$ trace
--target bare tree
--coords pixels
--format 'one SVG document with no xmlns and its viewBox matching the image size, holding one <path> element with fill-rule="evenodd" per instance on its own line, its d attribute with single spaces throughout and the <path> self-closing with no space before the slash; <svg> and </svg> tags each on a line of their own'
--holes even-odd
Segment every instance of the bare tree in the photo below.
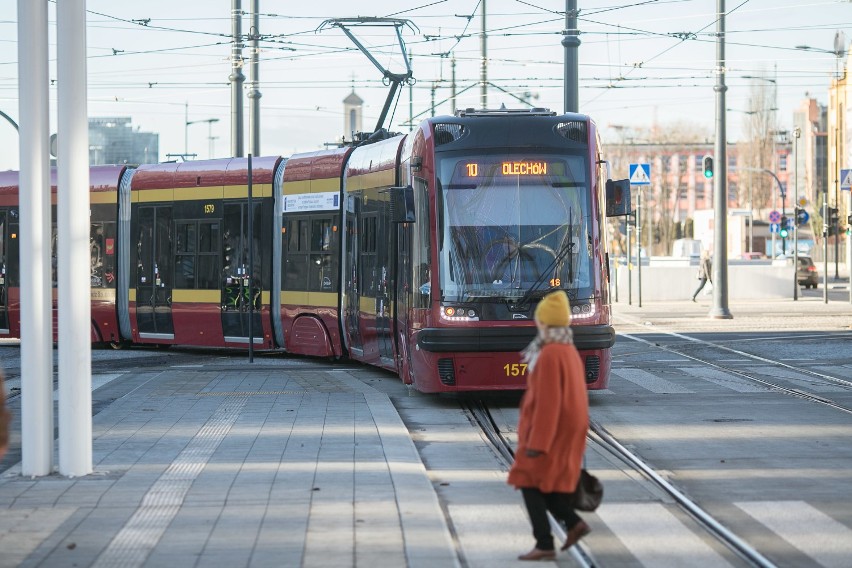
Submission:
<svg viewBox="0 0 852 568">
<path fill-rule="evenodd" d="M 772 200 L 775 189 L 772 177 L 760 171 L 750 171 L 767 169 L 775 172 L 775 134 L 778 130 L 776 110 L 774 106 L 774 82 L 765 78 L 763 82 L 754 81 L 751 86 L 748 109 L 745 113 L 744 122 L 744 141 L 739 143 L 738 151 L 741 171 L 738 189 L 738 202 L 743 203 L 751 203 L 752 209 L 758 210 L 772 208 Z"/>
</svg>

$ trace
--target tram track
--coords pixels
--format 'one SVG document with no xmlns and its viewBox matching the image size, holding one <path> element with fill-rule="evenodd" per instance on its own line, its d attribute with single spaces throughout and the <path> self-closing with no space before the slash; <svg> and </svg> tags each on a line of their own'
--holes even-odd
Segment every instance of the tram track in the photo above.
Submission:
<svg viewBox="0 0 852 568">
<path fill-rule="evenodd" d="M 795 388 L 758 376 L 754 373 L 704 357 L 695 354 L 685 347 L 698 346 L 713 349 L 777 368 L 785 369 L 809 377 L 824 384 L 852 391 L 852 381 L 773 359 L 730 347 L 717 342 L 712 342 L 669 330 L 654 328 L 654 334 L 671 336 L 683 342 L 672 345 L 666 345 L 641 337 L 637 334 L 627 333 L 619 333 L 618 335 L 663 351 L 741 378 L 765 387 L 773 391 L 823 405 L 847 414 L 852 414 L 852 408 L 826 397 Z M 640 323 L 623 319 L 624 323 L 642 329 L 647 333 L 647 327 Z M 830 334 L 834 338 L 852 338 L 852 334 Z M 825 338 L 825 336 L 808 335 L 809 338 Z"/>
<path fill-rule="evenodd" d="M 683 492 L 658 473 L 637 455 L 626 448 L 598 422 L 591 419 L 588 440 L 604 450 L 619 461 L 638 473 L 647 481 L 674 500 L 674 502 L 713 538 L 722 544 L 749 565 L 761 568 L 776 568 L 774 564 L 746 542 L 729 530 L 692 500 Z M 467 401 L 464 406 L 508 469 L 514 460 L 514 451 L 512 445 L 499 429 L 486 403 L 481 400 Z M 587 568 L 598 566 L 591 551 L 584 542 L 568 549 L 577 565 Z M 552 529 L 557 537 L 564 542 L 566 535 L 562 526 L 556 519 L 549 515 Z"/>
</svg>

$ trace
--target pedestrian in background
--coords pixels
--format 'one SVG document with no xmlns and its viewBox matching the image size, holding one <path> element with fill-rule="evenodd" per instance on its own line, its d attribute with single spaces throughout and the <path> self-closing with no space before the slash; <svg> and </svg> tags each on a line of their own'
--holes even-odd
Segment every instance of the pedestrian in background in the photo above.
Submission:
<svg viewBox="0 0 852 568">
<path fill-rule="evenodd" d="M 535 311 L 535 320 L 538 330 L 537 336 L 523 352 L 523 359 L 529 366 L 527 389 L 521 401 L 518 431 L 518 445 L 507 483 L 521 490 L 530 519 L 536 544 L 532 550 L 520 556 L 519 560 L 553 560 L 556 554 L 546 511 L 565 524 L 568 536 L 562 548 L 566 549 L 590 532 L 589 526 L 578 516 L 573 507 L 573 494 L 579 481 L 589 421 L 587 388 L 585 382 L 583 364 L 573 343 L 568 299 L 564 291 L 557 291 L 544 296 Z"/>
<path fill-rule="evenodd" d="M 5 407 L 5 401 L 6 397 L 3 382 L 3 376 L 0 372 L 0 460 L 2 460 L 8 447 L 9 435 L 9 426 L 11 419 L 11 415 Z"/>
<path fill-rule="evenodd" d="M 702 251 L 701 258 L 699 263 L 698 278 L 700 281 L 697 288 L 692 296 L 692 301 L 696 303 L 696 298 L 699 293 L 704 287 L 709 280 L 712 285 L 712 262 L 708 251 Z"/>
</svg>

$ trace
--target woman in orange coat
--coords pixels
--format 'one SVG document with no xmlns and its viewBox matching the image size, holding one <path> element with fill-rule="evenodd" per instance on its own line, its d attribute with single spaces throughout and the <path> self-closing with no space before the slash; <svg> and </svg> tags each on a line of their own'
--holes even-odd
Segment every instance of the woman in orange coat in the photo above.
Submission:
<svg viewBox="0 0 852 568">
<path fill-rule="evenodd" d="M 590 528 L 573 510 L 573 495 L 579 479 L 588 427 L 588 397 L 582 362 L 572 340 L 569 303 L 563 290 L 545 295 L 534 312 L 539 334 L 523 352 L 529 373 L 527 389 L 521 402 L 515 461 L 509 473 L 508 483 L 521 489 L 537 543 L 529 553 L 519 556 L 519 560 L 552 560 L 556 555 L 547 515 L 548 510 L 567 527 L 567 538 L 562 549 L 566 549 L 590 532 Z"/>
</svg>

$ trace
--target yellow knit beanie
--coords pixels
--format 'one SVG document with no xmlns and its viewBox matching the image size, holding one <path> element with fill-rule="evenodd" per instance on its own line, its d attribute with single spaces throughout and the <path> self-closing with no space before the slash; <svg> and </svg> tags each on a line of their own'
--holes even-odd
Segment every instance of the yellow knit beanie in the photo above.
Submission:
<svg viewBox="0 0 852 568">
<path fill-rule="evenodd" d="M 570 325 L 570 309 L 568 299 L 566 293 L 560 290 L 548 294 L 542 298 L 535 311 L 535 319 L 541 323 L 553 327 L 562 327 Z"/>
</svg>

